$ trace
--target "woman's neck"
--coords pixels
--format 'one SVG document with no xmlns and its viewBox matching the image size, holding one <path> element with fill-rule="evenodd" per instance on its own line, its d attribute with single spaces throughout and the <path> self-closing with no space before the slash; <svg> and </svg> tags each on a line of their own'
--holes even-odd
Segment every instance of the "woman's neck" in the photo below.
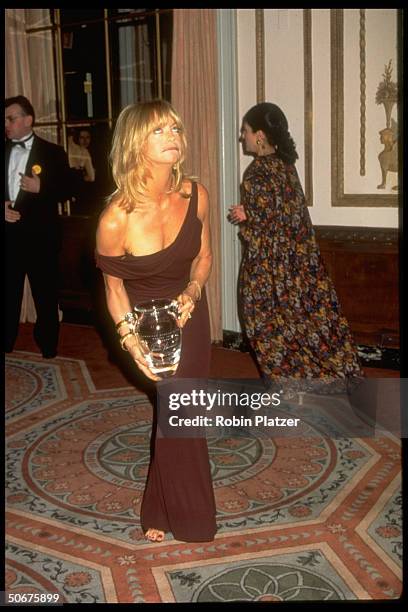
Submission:
<svg viewBox="0 0 408 612">
<path fill-rule="evenodd" d="M 160 203 L 161 200 L 166 198 L 172 191 L 174 178 L 173 177 L 172 168 L 167 166 L 157 167 L 151 169 L 151 177 L 147 181 L 146 196 L 150 199 L 154 200 Z"/>
<path fill-rule="evenodd" d="M 272 145 L 266 144 L 265 146 L 264 144 L 264 149 L 260 152 L 257 153 L 257 156 L 266 156 L 272 154 L 274 154 L 276 151 L 275 147 Z"/>
</svg>

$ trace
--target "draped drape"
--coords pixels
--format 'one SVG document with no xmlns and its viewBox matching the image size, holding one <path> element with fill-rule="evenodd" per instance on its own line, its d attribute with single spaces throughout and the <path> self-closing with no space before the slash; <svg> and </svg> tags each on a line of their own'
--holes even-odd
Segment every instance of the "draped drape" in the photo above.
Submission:
<svg viewBox="0 0 408 612">
<path fill-rule="evenodd" d="M 221 301 L 221 242 L 219 199 L 218 127 L 216 29 L 216 9 L 173 9 L 173 18 L 172 81 L 171 79 L 172 103 L 181 116 L 185 125 L 188 145 L 186 164 L 186 170 L 199 178 L 209 192 L 211 216 L 210 215 L 213 255 L 213 267 L 207 286 L 208 299 L 209 303 L 212 341 L 222 340 Z"/>
<path fill-rule="evenodd" d="M 50 30 L 27 33 L 25 29 L 34 28 L 40 28 L 50 25 L 50 18 L 49 9 L 5 9 L 5 96 L 10 97 L 21 94 L 27 97 L 33 105 L 36 115 L 36 122 L 51 122 L 57 120 L 56 103 L 55 74 L 54 68 L 52 35 Z M 26 276 L 20 318 L 21 322 L 35 322 L 36 314 L 29 283 Z M 44 127 L 38 126 L 35 131 L 40 136 L 50 141 L 57 142 L 58 136 L 56 126 Z"/>
</svg>

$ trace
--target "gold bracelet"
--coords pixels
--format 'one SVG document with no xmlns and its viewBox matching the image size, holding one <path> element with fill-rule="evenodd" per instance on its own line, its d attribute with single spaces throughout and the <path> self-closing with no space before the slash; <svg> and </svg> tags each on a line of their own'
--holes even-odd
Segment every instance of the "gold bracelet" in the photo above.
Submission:
<svg viewBox="0 0 408 612">
<path fill-rule="evenodd" d="M 128 325 L 129 329 L 134 331 L 137 322 L 137 318 L 135 314 L 132 312 L 127 312 L 123 317 L 116 325 L 116 329 L 119 334 L 119 330 L 125 325 Z"/>
<path fill-rule="evenodd" d="M 190 280 L 187 286 L 188 288 L 188 286 L 193 284 L 194 285 L 197 287 L 199 296 L 198 296 L 197 300 L 198 302 L 201 298 L 201 287 L 198 281 L 196 280 Z"/>
<path fill-rule="evenodd" d="M 128 337 L 132 336 L 136 337 L 135 336 L 134 332 L 128 332 L 122 336 L 120 336 L 120 342 L 122 350 L 127 351 L 128 351 L 128 348 L 126 348 L 125 342 Z"/>
<path fill-rule="evenodd" d="M 130 324 L 124 319 L 123 319 L 116 324 L 116 329 L 119 335 L 120 335 L 119 332 L 121 328 L 125 325 L 129 327 L 130 327 Z"/>
</svg>

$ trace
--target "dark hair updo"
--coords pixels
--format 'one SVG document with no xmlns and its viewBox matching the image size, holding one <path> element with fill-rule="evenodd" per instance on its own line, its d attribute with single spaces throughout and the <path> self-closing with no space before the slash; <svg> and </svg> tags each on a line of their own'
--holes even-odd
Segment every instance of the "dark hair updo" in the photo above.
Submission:
<svg viewBox="0 0 408 612">
<path fill-rule="evenodd" d="M 298 156 L 295 144 L 288 130 L 288 122 L 285 115 L 277 105 L 268 102 L 264 102 L 256 105 L 247 111 L 243 119 L 251 128 L 255 132 L 259 130 L 263 131 L 269 144 L 275 147 L 277 156 L 281 158 L 285 163 L 294 164 Z"/>
</svg>

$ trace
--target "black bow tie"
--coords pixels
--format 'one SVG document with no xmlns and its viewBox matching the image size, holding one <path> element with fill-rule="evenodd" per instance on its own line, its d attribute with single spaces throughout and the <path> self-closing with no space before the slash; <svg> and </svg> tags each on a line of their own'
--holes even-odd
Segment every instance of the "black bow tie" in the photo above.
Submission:
<svg viewBox="0 0 408 612">
<path fill-rule="evenodd" d="M 11 141 L 11 145 L 12 147 L 17 145 L 22 147 L 25 148 L 26 148 L 26 144 L 24 144 L 32 138 L 32 135 L 31 135 L 23 140 L 19 141 Z"/>
</svg>

